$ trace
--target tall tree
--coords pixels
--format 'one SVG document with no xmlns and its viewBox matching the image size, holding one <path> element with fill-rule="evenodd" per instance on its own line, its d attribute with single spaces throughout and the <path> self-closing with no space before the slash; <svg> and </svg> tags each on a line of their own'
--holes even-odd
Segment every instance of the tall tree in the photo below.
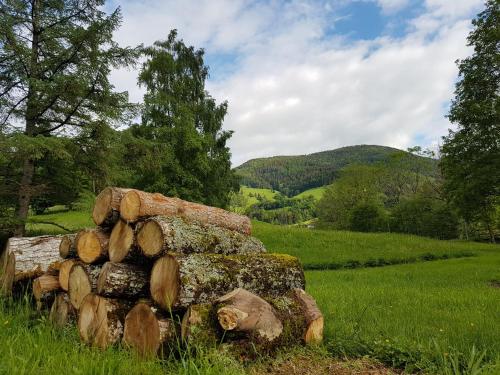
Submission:
<svg viewBox="0 0 500 375">
<path fill-rule="evenodd" d="M 457 62 L 459 70 L 459 80 L 456 85 L 455 96 L 450 109 L 449 118 L 457 127 L 456 131 L 450 130 L 449 135 L 445 137 L 441 152 L 442 156 L 441 166 L 445 180 L 445 188 L 466 221 L 481 220 L 488 229 L 491 241 L 494 242 L 495 206 L 499 204 L 500 186 L 500 17 L 500 2 L 496 0 L 486 0 L 486 9 L 473 20 L 473 29 L 468 38 L 468 43 L 474 50 L 471 56 Z"/>
<path fill-rule="evenodd" d="M 22 234 L 32 198 L 43 189 L 43 185 L 34 186 L 38 162 L 49 154 L 59 152 L 61 145 L 57 143 L 57 136 L 63 135 L 70 136 L 77 135 L 96 122 L 110 122 L 121 119 L 128 104 L 127 93 L 117 93 L 107 78 L 111 68 L 132 64 L 139 50 L 128 48 L 120 48 L 112 39 L 113 31 L 120 25 L 121 17 L 119 9 L 108 15 L 101 10 L 105 0 L 1 0 L 0 7 L 0 130 L 7 134 L 9 139 L 16 139 L 18 154 L 22 160 L 18 178 L 13 184 L 18 192 L 16 214 L 18 220 L 16 234 Z"/>
<path fill-rule="evenodd" d="M 146 88 L 141 125 L 133 126 L 131 130 L 135 138 L 129 149 L 136 154 L 136 165 L 138 172 L 137 186 L 146 190 L 155 191 L 216 206 L 226 206 L 229 202 L 229 193 L 238 189 L 237 180 L 230 164 L 230 152 L 226 144 L 233 132 L 222 130 L 223 120 L 227 112 L 227 102 L 218 105 L 205 89 L 205 82 L 208 77 L 208 69 L 203 60 L 204 50 L 186 46 L 183 41 L 177 39 L 177 32 L 173 29 L 165 41 L 156 41 L 153 46 L 144 49 L 144 53 L 147 58 L 142 67 L 139 77 L 139 84 Z"/>
</svg>

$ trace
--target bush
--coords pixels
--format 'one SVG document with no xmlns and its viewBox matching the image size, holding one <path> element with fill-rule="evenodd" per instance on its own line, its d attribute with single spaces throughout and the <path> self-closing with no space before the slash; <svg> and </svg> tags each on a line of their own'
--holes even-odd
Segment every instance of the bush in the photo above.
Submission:
<svg viewBox="0 0 500 375">
<path fill-rule="evenodd" d="M 350 213 L 350 230 L 362 232 L 374 232 L 387 230 L 387 216 L 383 208 L 378 205 L 374 203 L 367 203 L 363 204 L 360 204 L 354 207 Z"/>
</svg>

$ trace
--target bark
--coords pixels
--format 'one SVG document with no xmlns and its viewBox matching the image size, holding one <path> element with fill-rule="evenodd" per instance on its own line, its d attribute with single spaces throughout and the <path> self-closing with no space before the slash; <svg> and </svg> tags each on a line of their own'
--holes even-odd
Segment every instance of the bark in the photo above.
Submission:
<svg viewBox="0 0 500 375">
<path fill-rule="evenodd" d="M 134 263 L 143 262 L 142 255 L 137 247 L 136 238 L 136 232 L 142 224 L 140 223 L 134 224 L 130 224 L 120 219 L 114 226 L 109 239 L 109 259 L 113 262 L 127 262 Z"/>
<path fill-rule="evenodd" d="M 123 334 L 125 317 L 132 306 L 130 301 L 112 299 L 99 296 L 92 294 L 88 294 L 85 298 L 79 311 L 78 328 L 81 338 L 85 343 L 105 349 L 111 345 L 118 343 L 122 338 Z"/>
<path fill-rule="evenodd" d="M 76 264 L 71 267 L 69 275 L 68 286 L 68 292 L 71 304 L 77 309 L 79 309 L 83 300 L 87 295 L 96 291 L 97 286 L 97 282 L 102 266 L 100 265 Z"/>
<path fill-rule="evenodd" d="M 186 310 L 181 323 L 181 332 L 182 342 L 189 347 L 203 347 L 208 348 L 216 346 L 222 342 L 223 331 L 217 323 L 217 318 L 216 311 L 212 304 L 193 304 Z"/>
<path fill-rule="evenodd" d="M 62 237 L 59 248 L 59 253 L 62 259 L 63 258 L 73 258 L 77 256 L 76 241 L 77 234 L 75 233 L 73 234 L 69 234 Z"/>
<path fill-rule="evenodd" d="M 81 263 L 76 259 L 66 259 L 61 265 L 59 271 L 59 276 L 58 274 L 59 282 L 61 287 L 64 291 L 68 291 L 69 274 L 73 265 Z"/>
<path fill-rule="evenodd" d="M 232 255 L 226 256 L 215 254 L 192 254 L 188 255 L 176 254 L 170 254 L 156 261 L 151 274 L 150 289 L 153 300 L 166 310 L 173 309 L 186 308 L 190 305 L 211 302 L 237 288 L 244 288 L 256 294 L 263 296 L 278 296 L 285 293 L 294 288 L 305 288 L 305 282 L 303 270 L 297 258 L 287 255 L 275 254 Z"/>
<path fill-rule="evenodd" d="M 157 216 L 149 219 L 143 224 L 137 235 L 137 243 L 143 254 L 149 257 L 156 258 L 170 252 L 187 254 L 192 253 L 242 254 L 249 254 L 265 252 L 265 248 L 261 241 L 253 237 L 249 236 L 224 228 L 213 225 L 201 225 L 194 223 L 186 223 L 182 218 L 174 217 Z"/>
<path fill-rule="evenodd" d="M 175 345 L 180 335 L 179 325 L 172 319 L 163 314 L 149 302 L 142 301 L 135 305 L 126 316 L 124 326 L 123 343 L 137 352 L 143 357 L 149 357 L 153 355 L 166 353 L 168 349 Z"/>
<path fill-rule="evenodd" d="M 131 189 L 112 187 L 107 187 L 97 196 L 92 215 L 94 223 L 99 226 L 106 227 L 112 227 L 119 220 L 120 214 L 120 204 L 123 197 Z"/>
<path fill-rule="evenodd" d="M 121 217 L 128 222 L 135 222 L 141 218 L 160 215 L 165 216 L 176 216 L 181 217 L 187 221 L 204 225 L 210 224 L 239 232 L 245 234 L 250 234 L 251 230 L 251 223 L 248 217 L 234 213 L 229 212 L 222 209 L 185 201 L 177 198 L 170 198 L 158 193 L 148 193 L 136 190 L 132 190 L 123 197 L 120 207 Z"/>
<path fill-rule="evenodd" d="M 101 228 L 94 229 L 86 229 L 78 233 L 76 242 L 77 252 L 79 257 L 83 262 L 91 264 L 101 262 L 107 260 L 108 256 L 109 240 L 109 234 Z"/>
<path fill-rule="evenodd" d="M 61 236 L 41 236 L 37 237 L 12 237 L 8 241 L 0 263 L 0 281 L 1 287 L 0 294 L 11 295 L 14 283 L 24 280 L 36 278 L 46 273 L 55 273 L 59 268 L 63 260 L 59 255 L 59 244 L 61 240 Z"/>
<path fill-rule="evenodd" d="M 33 295 L 36 302 L 37 310 L 50 307 L 54 301 L 56 294 L 61 290 L 58 278 L 58 276 L 50 275 L 45 274 L 39 277 L 34 280 L 33 285 Z"/>
<path fill-rule="evenodd" d="M 138 265 L 123 263 L 106 262 L 104 265 L 100 273 L 97 283 L 97 294 L 108 297 L 116 297 L 134 299 L 142 298 L 147 296 L 149 292 L 149 270 L 146 268 Z"/>
<path fill-rule="evenodd" d="M 71 324 L 76 321 L 77 312 L 70 302 L 68 294 L 64 292 L 59 292 L 56 296 L 51 308 L 49 316 L 49 320 L 56 326 L 61 327 Z"/>
</svg>

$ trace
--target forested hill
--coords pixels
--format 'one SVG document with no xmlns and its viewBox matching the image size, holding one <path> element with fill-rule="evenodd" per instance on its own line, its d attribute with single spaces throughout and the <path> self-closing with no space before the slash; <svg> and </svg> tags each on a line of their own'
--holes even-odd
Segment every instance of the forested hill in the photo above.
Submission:
<svg viewBox="0 0 500 375">
<path fill-rule="evenodd" d="M 338 176 L 341 169 L 352 164 L 371 164 L 388 161 L 394 155 L 403 151 L 394 148 L 374 145 L 357 145 L 305 155 L 289 156 L 277 156 L 250 160 L 234 169 L 241 178 L 241 184 L 252 187 L 265 188 L 270 188 L 291 196 L 299 193 L 308 189 L 326 185 L 332 182 Z M 434 159 L 424 158 L 433 166 L 431 170 L 437 168 L 437 163 Z M 411 155 L 415 158 L 425 159 L 419 156 Z"/>
</svg>

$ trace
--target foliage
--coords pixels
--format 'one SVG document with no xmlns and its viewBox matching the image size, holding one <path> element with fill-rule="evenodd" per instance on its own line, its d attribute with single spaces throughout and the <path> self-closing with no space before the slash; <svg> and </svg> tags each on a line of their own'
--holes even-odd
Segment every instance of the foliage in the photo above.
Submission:
<svg viewBox="0 0 500 375">
<path fill-rule="evenodd" d="M 299 156 L 279 156 L 250 160 L 236 168 L 236 172 L 241 178 L 241 183 L 245 186 L 275 189 L 290 197 L 309 189 L 324 186 L 330 184 L 339 177 L 339 173 L 341 169 L 353 164 L 364 164 L 368 165 L 387 162 L 392 155 L 402 152 L 396 149 L 382 146 L 359 145 L 355 146 L 345 147 L 334 150 Z M 414 155 L 408 155 L 412 159 L 421 160 L 433 174 L 437 164 L 434 160 Z"/>
<path fill-rule="evenodd" d="M 473 20 L 474 28 L 468 36 L 468 45 L 474 48 L 473 55 L 458 62 L 459 80 L 456 85 L 455 95 L 449 114 L 449 120 L 458 126 L 456 131 L 451 130 L 445 139 L 441 151 L 442 155 L 441 166 L 445 179 L 445 189 L 462 216 L 467 221 L 480 220 L 487 226 L 491 241 L 495 240 L 495 223 L 496 207 L 499 203 L 500 189 L 500 111 L 500 3 L 496 0 L 486 0 L 486 9 Z"/>
<path fill-rule="evenodd" d="M 68 152 L 71 147 L 68 140 L 85 132 L 98 121 L 106 124 L 122 120 L 129 107 L 127 93 L 116 93 L 108 78 L 111 68 L 130 65 L 137 56 L 137 50 L 119 47 L 111 38 L 121 22 L 120 12 L 116 10 L 108 15 L 101 10 L 104 0 L 68 1 L 61 0 L 47 1 L 28 1 L 7 0 L 0 3 L 0 22 L 2 29 L 0 36 L 0 119 L 1 147 L 7 150 L 6 164 L 11 172 L 4 174 L 1 189 L 11 202 L 15 202 L 17 234 L 22 234 L 32 198 L 43 195 L 50 186 L 49 192 L 58 195 L 68 193 L 66 188 L 54 189 L 54 182 L 59 178 L 64 179 L 63 187 L 78 180 L 78 175 L 72 172 L 73 152 Z M 71 190 L 76 191 L 80 185 L 76 184 Z"/>
<path fill-rule="evenodd" d="M 237 190 L 238 186 L 236 177 L 230 167 L 230 153 L 226 143 L 232 135 L 231 131 L 222 130 L 222 123 L 227 111 L 227 102 L 217 105 L 205 88 L 205 82 L 208 76 L 208 70 L 203 61 L 204 52 L 185 45 L 183 41 L 177 39 L 177 33 L 174 29 L 165 41 L 158 41 L 143 50 L 146 59 L 139 74 L 139 84 L 146 88 L 141 125 L 132 125 L 127 138 L 123 138 L 126 149 L 125 160 L 134 160 L 133 168 L 136 173 L 135 187 L 150 191 L 160 192 L 170 196 L 177 196 L 185 199 L 223 207 L 229 203 L 229 192 Z"/>
<path fill-rule="evenodd" d="M 387 214 L 382 206 L 373 202 L 368 203 L 361 203 L 356 205 L 350 212 L 350 226 L 351 230 L 363 232 L 370 232 L 387 231 L 388 227 L 388 222 Z"/>
</svg>

